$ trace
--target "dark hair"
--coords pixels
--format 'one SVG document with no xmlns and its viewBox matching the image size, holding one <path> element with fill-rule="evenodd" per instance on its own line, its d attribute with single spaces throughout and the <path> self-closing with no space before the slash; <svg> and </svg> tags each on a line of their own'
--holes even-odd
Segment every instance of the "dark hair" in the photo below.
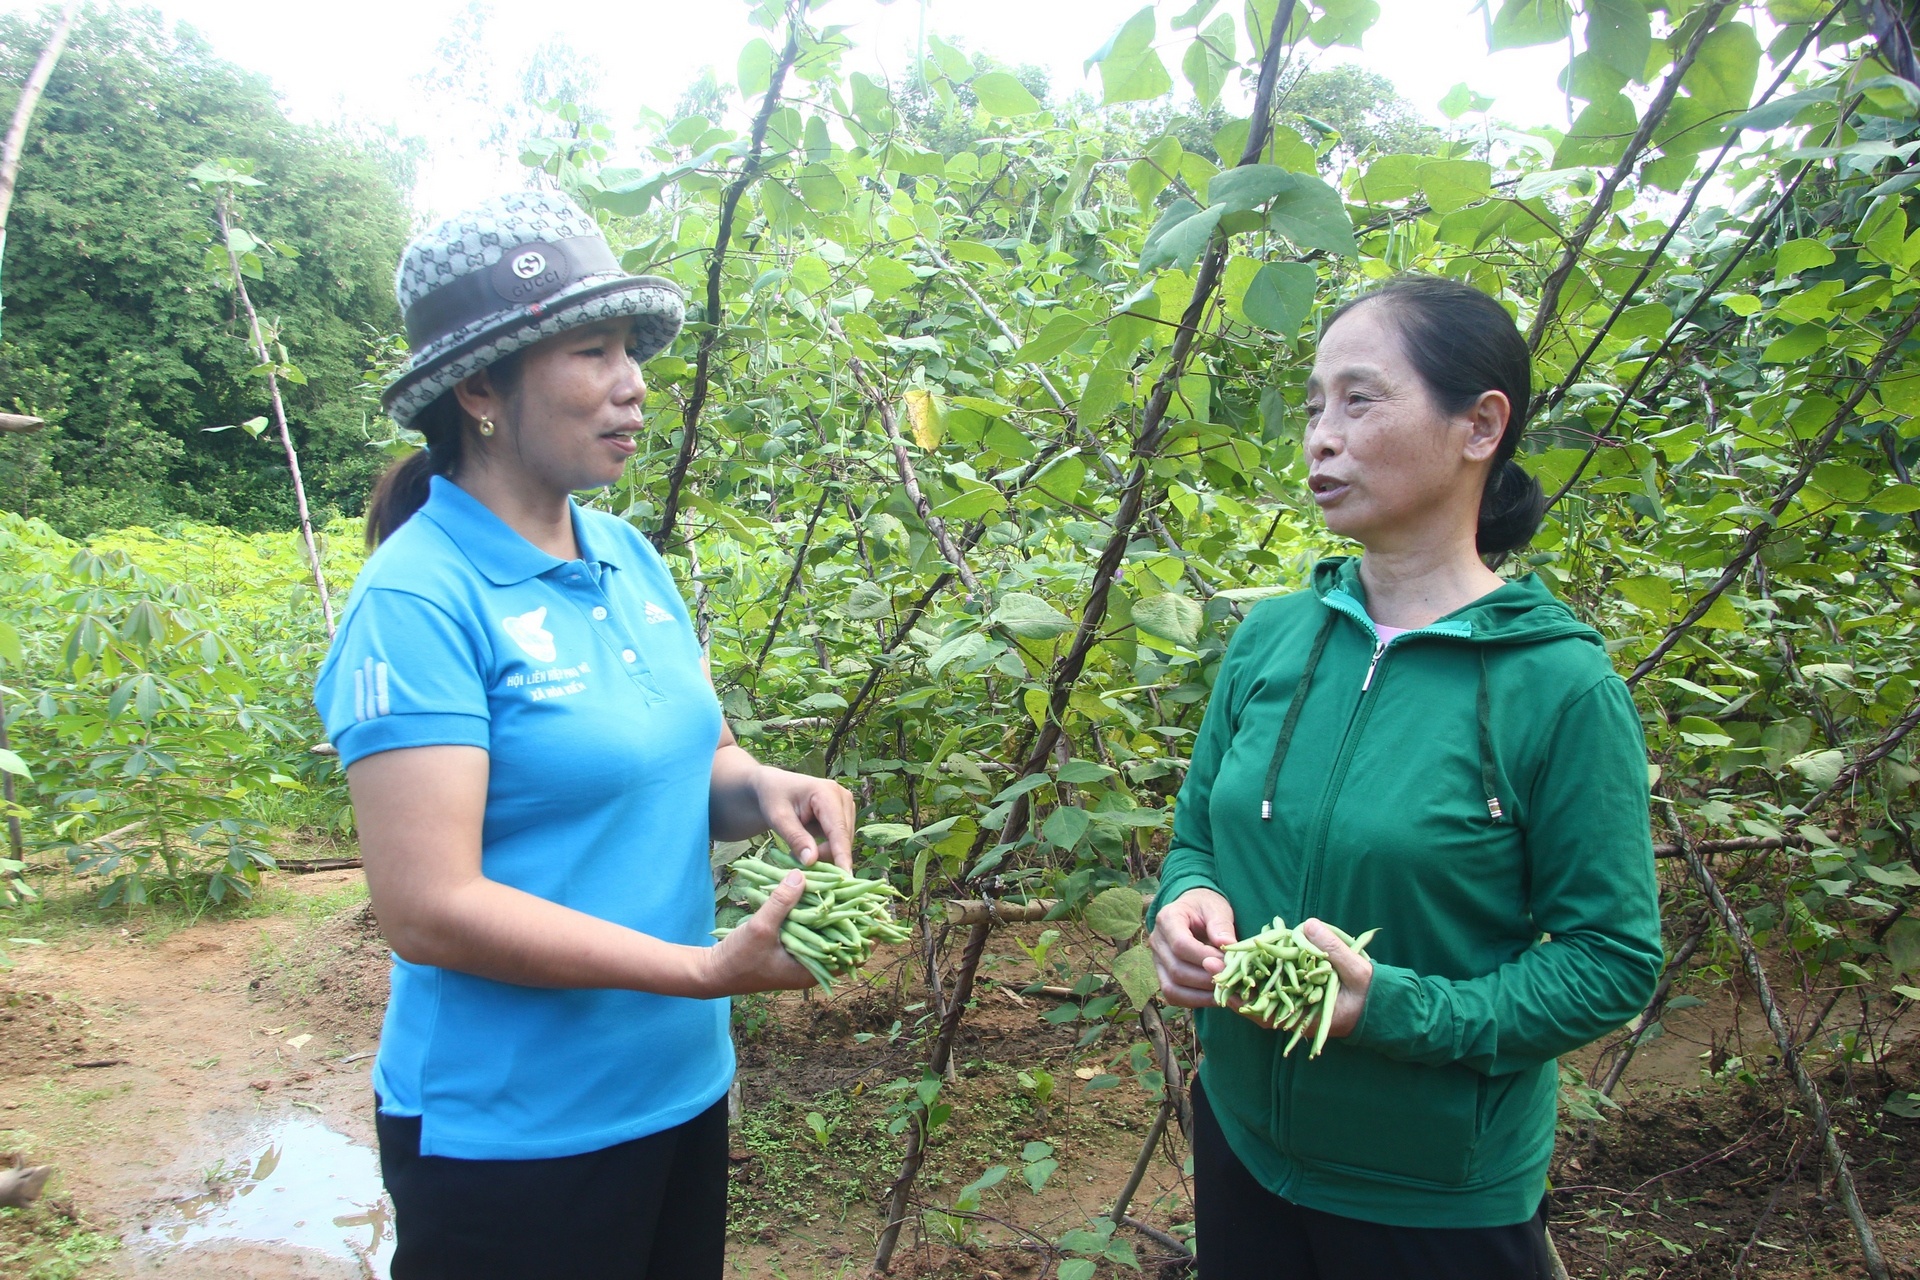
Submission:
<svg viewBox="0 0 1920 1280">
<path fill-rule="evenodd" d="M 1547 503 L 1540 483 L 1514 459 L 1531 407 L 1531 360 L 1528 346 L 1508 312 L 1488 294 L 1458 281 L 1423 275 L 1406 275 L 1395 278 L 1343 304 L 1331 314 L 1326 328 L 1363 303 L 1377 302 L 1393 320 L 1408 358 L 1429 393 L 1446 413 L 1463 412 L 1489 389 L 1504 393 L 1511 411 L 1482 494 L 1476 534 L 1476 550 L 1494 563 L 1530 542 L 1543 520 Z"/>
<path fill-rule="evenodd" d="M 469 417 L 461 407 L 454 390 L 450 388 L 416 415 L 411 425 L 425 437 L 426 447 L 391 465 L 375 484 L 366 506 L 365 539 L 369 549 L 375 548 L 400 528 L 427 500 L 433 475 L 453 476 L 461 464 Z M 492 387 L 501 395 L 512 395 L 519 385 L 522 352 L 515 350 L 486 368 Z"/>
</svg>

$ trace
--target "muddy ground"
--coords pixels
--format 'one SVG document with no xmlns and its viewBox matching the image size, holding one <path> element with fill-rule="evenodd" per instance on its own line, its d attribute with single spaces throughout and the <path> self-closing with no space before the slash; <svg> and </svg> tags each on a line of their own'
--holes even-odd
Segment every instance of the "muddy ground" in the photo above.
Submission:
<svg viewBox="0 0 1920 1280">
<path fill-rule="evenodd" d="M 30 1211 L 0 1210 L 0 1276 L 55 1280 L 71 1277 L 351 1277 L 381 1274 L 390 1235 L 372 1166 L 370 1068 L 385 991 L 385 953 L 355 872 L 278 878 L 278 909 L 246 919 L 139 918 L 111 925 L 79 913 L 56 927 L 17 926 L 41 940 L 0 942 L 13 967 L 0 975 L 0 1151 L 58 1168 L 47 1198 Z M 1703 1277 L 1864 1275 L 1816 1141 L 1765 1060 L 1765 1039 L 1749 1016 L 1741 1025 L 1753 1080 L 1726 1066 L 1736 1011 L 1711 989 L 1706 1003 L 1668 1018 L 1668 1033 L 1639 1054 L 1608 1120 L 1563 1137 L 1554 1171 L 1553 1234 L 1574 1277 Z M 1123 1037 L 1075 1048 L 1084 1025 L 1044 1020 L 1057 1001 L 1020 993 L 1037 975 L 1012 938 L 998 935 L 943 1098 L 954 1106 L 921 1179 L 921 1209 L 903 1237 L 896 1274 L 918 1277 L 1051 1276 L 1061 1256 L 1051 1243 L 1112 1205 L 1156 1112 L 1125 1066 Z M 931 1015 L 916 965 L 902 957 L 834 995 L 743 1001 L 735 1019 L 742 1069 L 734 1135 L 731 1267 L 742 1276 L 864 1276 L 901 1141 L 885 1131 L 904 1094 L 888 1085 L 917 1077 Z M 1843 1128 L 1863 1197 L 1895 1273 L 1920 1277 L 1920 1122 L 1883 1111 L 1887 1098 L 1920 1089 L 1920 1060 L 1910 1042 L 1876 1065 L 1818 1066 Z M 1134 1216 L 1179 1237 L 1191 1211 L 1176 1127 L 1134 1201 Z M 995 1164 L 1011 1168 L 971 1215 L 944 1213 L 961 1189 Z M 1166 1246 L 1126 1228 L 1144 1274 L 1182 1274 Z M 1023 1176 L 1034 1156 L 1059 1162 L 1034 1192 Z M 1036 1069 L 1057 1082 L 1044 1107 L 1035 1093 Z M 1101 1275 L 1142 1274 L 1104 1262 Z"/>
</svg>

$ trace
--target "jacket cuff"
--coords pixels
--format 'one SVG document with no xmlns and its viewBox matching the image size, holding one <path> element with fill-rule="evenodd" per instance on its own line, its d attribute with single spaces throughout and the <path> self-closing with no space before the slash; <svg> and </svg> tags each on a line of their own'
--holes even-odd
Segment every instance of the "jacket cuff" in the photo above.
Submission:
<svg viewBox="0 0 1920 1280">
<path fill-rule="evenodd" d="M 1414 1038 L 1422 1019 L 1423 992 L 1417 975 L 1410 969 L 1375 962 L 1367 995 L 1359 1020 L 1347 1038 L 1349 1044 L 1378 1052 L 1387 1057 L 1403 1057 L 1404 1047 Z"/>
<path fill-rule="evenodd" d="M 1146 932 L 1150 934 L 1155 927 L 1158 912 L 1187 891 L 1197 887 L 1208 888 L 1220 893 L 1219 888 L 1208 876 L 1196 869 L 1177 873 L 1172 877 L 1163 881 L 1149 909 L 1145 925 Z"/>
</svg>

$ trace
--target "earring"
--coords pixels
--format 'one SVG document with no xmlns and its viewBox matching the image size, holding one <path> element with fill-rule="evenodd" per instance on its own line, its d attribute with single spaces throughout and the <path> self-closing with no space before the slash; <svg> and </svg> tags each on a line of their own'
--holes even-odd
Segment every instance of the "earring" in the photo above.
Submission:
<svg viewBox="0 0 1920 1280">
<path fill-rule="evenodd" d="M 484 437 L 490 437 L 494 435 L 495 431 L 495 425 L 490 418 L 483 418 L 479 424 L 478 429 L 480 435 Z"/>
</svg>

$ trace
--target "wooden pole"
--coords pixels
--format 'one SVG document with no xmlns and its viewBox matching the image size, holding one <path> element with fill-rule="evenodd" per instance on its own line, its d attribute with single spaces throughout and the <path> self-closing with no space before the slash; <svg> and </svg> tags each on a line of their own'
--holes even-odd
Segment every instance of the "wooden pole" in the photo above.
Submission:
<svg viewBox="0 0 1920 1280">
<path fill-rule="evenodd" d="M 267 377 L 272 412 L 294 487 L 299 523 L 316 590 L 322 607 L 327 634 L 331 640 L 335 630 L 334 615 L 310 514 L 297 452 L 291 438 L 277 378 L 270 370 Z M 251 348 L 259 364 L 269 367 L 272 363 L 257 315 L 245 285 L 238 257 L 231 244 L 231 231 L 225 193 L 216 197 L 216 212 L 223 243 L 226 247 L 234 289 L 248 319 Z"/>
</svg>

